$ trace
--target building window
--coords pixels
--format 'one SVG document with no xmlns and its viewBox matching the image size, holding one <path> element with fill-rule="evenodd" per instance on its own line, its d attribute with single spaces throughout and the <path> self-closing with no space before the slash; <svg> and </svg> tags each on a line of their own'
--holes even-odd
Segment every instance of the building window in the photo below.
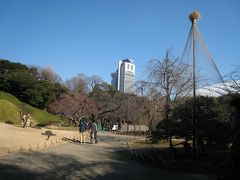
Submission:
<svg viewBox="0 0 240 180">
<path fill-rule="evenodd" d="M 133 70 L 133 65 L 131 65 L 131 70 Z"/>
<path fill-rule="evenodd" d="M 127 69 L 130 69 L 130 67 L 128 63 L 127 65 Z"/>
</svg>

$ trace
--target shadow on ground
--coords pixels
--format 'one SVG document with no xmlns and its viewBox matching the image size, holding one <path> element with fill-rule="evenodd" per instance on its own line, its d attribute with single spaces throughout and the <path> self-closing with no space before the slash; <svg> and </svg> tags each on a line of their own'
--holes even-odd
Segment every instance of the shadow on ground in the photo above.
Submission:
<svg viewBox="0 0 240 180">
<path fill-rule="evenodd" d="M 109 166 L 109 173 L 108 170 L 101 170 L 106 169 L 105 164 L 97 161 L 95 162 L 83 163 L 77 160 L 74 156 L 66 155 L 62 156 L 53 154 L 49 154 L 34 152 L 32 153 L 23 153 L 14 158 L 14 164 L 6 161 L 5 163 L 3 162 L 0 163 L 0 169 L 1 179 L 61 179 L 111 179 L 115 176 L 116 178 L 116 172 L 113 170 L 119 167 L 119 165 L 123 165 L 121 161 L 117 162 L 111 162 L 106 166 Z M 118 173 L 121 174 L 121 172 Z"/>
<path fill-rule="evenodd" d="M 182 180 L 180 179 L 189 180 L 187 179 L 201 180 L 216 179 L 215 177 L 196 174 L 188 174 L 168 172 L 156 168 L 145 166 L 143 164 L 128 157 L 128 153 L 121 148 L 121 150 L 115 147 L 109 148 L 99 145 L 82 144 L 73 142 L 59 145 L 59 146 L 38 152 L 30 152 L 11 155 L 0 159 L 0 178 L 5 180 L 14 179 L 36 180 L 43 179 L 101 179 L 141 179 L 145 179 L 149 180 L 153 179 Z"/>
</svg>

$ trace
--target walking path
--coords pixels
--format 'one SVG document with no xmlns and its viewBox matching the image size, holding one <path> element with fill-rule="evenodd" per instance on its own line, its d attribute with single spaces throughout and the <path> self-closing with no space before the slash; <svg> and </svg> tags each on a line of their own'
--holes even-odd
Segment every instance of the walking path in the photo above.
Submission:
<svg viewBox="0 0 240 180">
<path fill-rule="evenodd" d="M 126 142 L 127 138 L 124 136 L 112 135 L 108 133 L 100 133 L 99 142 L 98 144 L 87 144 L 89 143 L 82 144 L 75 142 L 62 143 L 45 149 L 29 152 L 22 152 L 0 157 L 0 167 L 1 179 L 72 179 L 112 179 L 145 179 L 149 180 L 153 179 L 182 180 L 180 179 L 189 180 L 210 180 L 215 179 L 214 177 L 195 174 L 185 174 L 168 172 L 152 167 L 148 167 L 141 163 L 133 160 L 128 157 L 128 153 L 126 151 Z"/>
</svg>

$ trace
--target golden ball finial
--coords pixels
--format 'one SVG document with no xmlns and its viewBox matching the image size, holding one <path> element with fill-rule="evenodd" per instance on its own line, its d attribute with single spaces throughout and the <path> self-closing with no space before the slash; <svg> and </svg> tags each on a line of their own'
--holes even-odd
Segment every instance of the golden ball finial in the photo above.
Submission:
<svg viewBox="0 0 240 180">
<path fill-rule="evenodd" d="M 200 17 L 201 16 L 199 12 L 195 11 L 192 11 L 190 15 L 189 16 L 190 21 L 194 23 L 196 23 L 196 22 Z"/>
</svg>

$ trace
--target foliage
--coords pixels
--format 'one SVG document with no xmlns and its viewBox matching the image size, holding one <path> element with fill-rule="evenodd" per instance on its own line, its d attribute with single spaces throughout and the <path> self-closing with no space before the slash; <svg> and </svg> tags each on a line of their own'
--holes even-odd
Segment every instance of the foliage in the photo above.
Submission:
<svg viewBox="0 0 240 180">
<path fill-rule="evenodd" d="M 220 103 L 219 99 L 213 97 L 209 97 L 197 96 L 196 99 L 196 110 L 197 118 L 196 129 L 198 136 L 206 136 L 212 138 L 215 142 L 222 143 L 226 142 L 229 134 L 229 123 L 225 121 L 224 116 L 224 112 L 221 104 Z M 185 136 L 192 131 L 193 105 L 193 98 L 189 97 L 181 100 L 177 106 L 173 109 L 172 122 L 171 126 L 173 134 L 180 136 Z"/>
<path fill-rule="evenodd" d="M 47 80 L 41 80 L 41 76 L 38 72 L 36 68 L 32 67 L 33 68 L 28 68 L 28 67 L 19 63 L 15 63 L 5 60 L 0 60 L 0 90 L 11 93 L 22 101 L 30 104 L 35 107 L 45 109 L 48 104 L 53 101 L 62 93 L 66 91 L 66 89 L 58 83 L 53 83 Z"/>
<path fill-rule="evenodd" d="M 106 83 L 102 83 L 95 86 L 92 93 L 90 93 L 90 98 L 94 100 L 95 101 L 97 106 L 97 111 L 92 115 L 96 118 L 94 119 L 99 119 L 103 124 L 103 121 L 111 122 L 115 122 L 120 120 L 120 114 L 116 115 L 117 111 L 121 106 L 121 105 L 123 98 L 124 95 L 120 93 L 120 92 L 116 90 L 110 85 Z"/>
<path fill-rule="evenodd" d="M 17 71 L 21 72 L 29 70 L 28 69 L 28 67 L 20 63 L 11 63 L 10 61 L 6 60 L 0 60 L 0 72 L 1 74 L 10 72 Z"/>
</svg>

